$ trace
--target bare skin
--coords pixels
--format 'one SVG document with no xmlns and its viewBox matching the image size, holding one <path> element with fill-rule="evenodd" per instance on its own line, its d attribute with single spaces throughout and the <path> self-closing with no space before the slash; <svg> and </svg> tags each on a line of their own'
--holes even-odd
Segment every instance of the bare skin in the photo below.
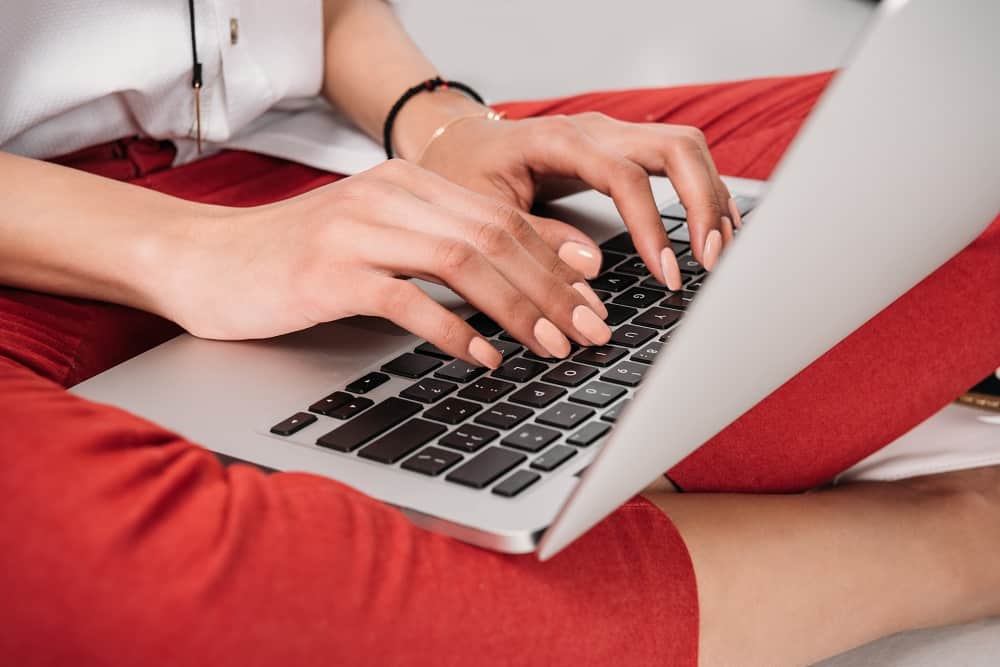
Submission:
<svg viewBox="0 0 1000 667">
<path fill-rule="evenodd" d="M 989 467 L 889 483 L 853 484 L 804 495 L 677 494 L 648 490 L 645 496 L 665 511 L 677 525 L 689 548 L 698 582 L 701 618 L 700 665 L 807 665 L 870 641 L 901 631 L 970 621 L 1000 614 L 1000 570 L 995 563 L 1000 550 L 1000 467 Z"/>
</svg>

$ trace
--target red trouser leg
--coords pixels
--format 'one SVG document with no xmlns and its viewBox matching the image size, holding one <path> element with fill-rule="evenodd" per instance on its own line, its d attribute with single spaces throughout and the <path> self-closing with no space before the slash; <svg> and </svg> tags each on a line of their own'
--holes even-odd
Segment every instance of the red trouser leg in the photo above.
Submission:
<svg viewBox="0 0 1000 667">
<path fill-rule="evenodd" d="M 264 475 L 243 465 L 222 469 L 210 454 L 170 433 L 112 408 L 87 403 L 61 391 L 57 384 L 78 381 L 169 334 L 171 326 L 124 308 L 4 290 L 0 294 L 0 416 L 6 460 L 0 474 L 5 500 L 0 507 L 0 587 L 6 599 L 0 610 L 0 652 L 19 664 L 316 664 L 564 664 L 692 664 L 696 658 L 697 618 L 695 583 L 686 550 L 667 518 L 644 503 L 629 503 L 548 564 L 485 552 L 415 529 L 396 512 L 331 481 L 302 474 Z M 998 363 L 998 227 L 991 231 L 892 307 L 738 421 L 674 473 L 689 488 L 799 488 L 828 477 L 926 415 Z M 705 127 L 723 172 L 766 177 L 826 81 L 821 76 L 705 87 L 586 96 L 553 103 L 510 105 L 513 113 L 594 109 L 631 119 L 691 123 Z M 178 169 L 145 172 L 161 163 L 165 152 L 147 144 L 127 144 L 128 159 L 111 157 L 85 166 L 185 197 L 241 206 L 281 198 L 334 179 L 329 175 L 268 158 L 232 152 Z M 905 392 L 880 398 L 906 372 Z M 974 297 L 965 284 L 975 278 L 981 287 Z M 802 381 L 809 400 L 792 391 Z M 959 343 L 981 335 L 980 345 Z"/>
</svg>

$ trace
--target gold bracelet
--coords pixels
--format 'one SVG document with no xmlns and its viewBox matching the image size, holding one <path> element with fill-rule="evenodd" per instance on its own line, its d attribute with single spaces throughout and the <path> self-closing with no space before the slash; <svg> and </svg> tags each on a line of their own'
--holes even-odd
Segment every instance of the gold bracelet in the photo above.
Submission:
<svg viewBox="0 0 1000 667">
<path fill-rule="evenodd" d="M 444 134 L 448 129 L 462 121 L 475 118 L 479 118 L 494 121 L 502 120 L 506 114 L 505 112 L 497 112 L 492 109 L 486 109 L 488 110 L 456 117 L 451 119 L 436 129 L 431 135 L 422 148 L 418 153 L 414 163 L 419 164 L 426 152 L 435 140 Z"/>
</svg>

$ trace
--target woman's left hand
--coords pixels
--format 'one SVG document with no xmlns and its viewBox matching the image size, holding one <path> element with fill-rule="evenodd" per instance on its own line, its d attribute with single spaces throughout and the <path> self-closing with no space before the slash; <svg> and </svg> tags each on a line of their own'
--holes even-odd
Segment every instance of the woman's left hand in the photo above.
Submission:
<svg viewBox="0 0 1000 667">
<path fill-rule="evenodd" d="M 428 144 L 417 163 L 463 186 L 511 204 L 527 213 L 535 200 L 553 192 L 589 186 L 611 197 L 633 238 L 636 249 L 654 276 L 672 289 L 681 289 L 680 273 L 653 196 L 648 178 L 651 174 L 668 176 L 687 211 L 693 256 L 708 269 L 713 268 L 724 245 L 731 241 L 734 223 L 739 226 L 739 217 L 725 184 L 721 180 L 702 133 L 694 127 L 649 123 L 627 123 L 596 112 L 576 115 L 539 117 L 516 121 L 469 118 L 455 123 Z M 528 219 L 542 227 L 555 223 L 532 215 Z"/>
</svg>

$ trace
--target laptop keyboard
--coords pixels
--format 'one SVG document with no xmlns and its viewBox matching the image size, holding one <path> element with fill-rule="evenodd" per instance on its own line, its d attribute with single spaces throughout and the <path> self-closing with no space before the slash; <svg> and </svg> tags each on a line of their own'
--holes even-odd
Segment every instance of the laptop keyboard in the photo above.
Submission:
<svg viewBox="0 0 1000 667">
<path fill-rule="evenodd" d="M 650 367 L 695 298 L 707 274 L 691 255 L 684 208 L 675 202 L 660 211 L 681 268 L 684 288 L 674 293 L 652 277 L 639 257 L 627 231 L 604 243 L 601 273 L 589 283 L 608 308 L 612 338 L 608 345 L 584 348 L 575 345 L 568 359 L 546 359 L 533 354 L 481 312 L 469 317 L 467 322 L 500 351 L 506 361 L 494 372 L 456 360 L 427 341 L 287 418 L 272 427 L 270 433 L 286 438 L 319 421 L 317 415 L 343 422 L 315 440 L 320 447 L 429 477 L 443 477 L 447 482 L 491 492 L 499 497 L 514 498 L 563 466 L 582 449 L 595 446 L 606 438 Z M 406 389 L 377 403 L 363 395 L 388 382 L 392 376 L 413 381 Z M 741 215 L 750 211 L 756 203 L 752 197 L 736 196 Z"/>
</svg>

